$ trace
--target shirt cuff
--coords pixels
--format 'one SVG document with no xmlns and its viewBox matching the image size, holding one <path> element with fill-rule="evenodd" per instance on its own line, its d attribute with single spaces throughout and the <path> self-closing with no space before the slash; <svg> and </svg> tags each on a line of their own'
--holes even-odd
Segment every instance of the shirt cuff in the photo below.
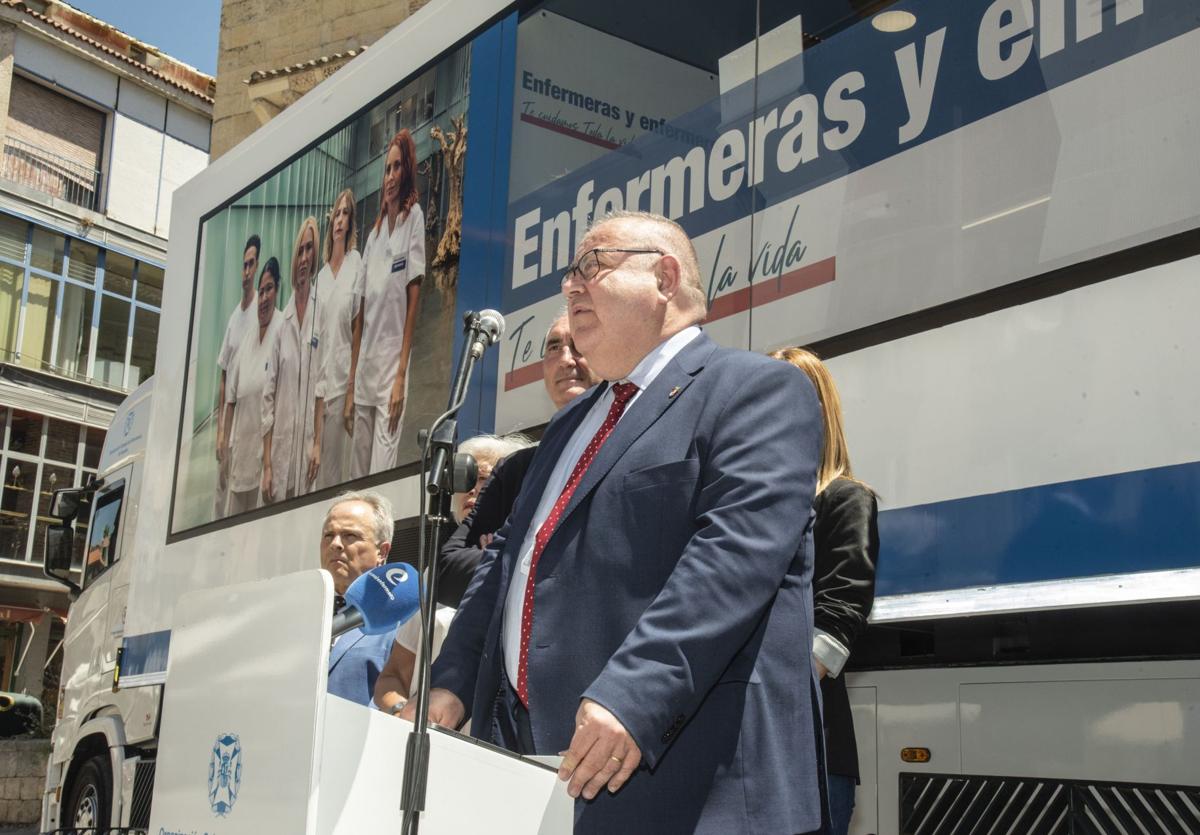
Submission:
<svg viewBox="0 0 1200 835">
<path fill-rule="evenodd" d="M 812 656 L 826 667 L 829 677 L 834 678 L 839 676 L 850 655 L 849 650 L 839 641 L 830 634 L 819 629 L 814 629 Z"/>
</svg>

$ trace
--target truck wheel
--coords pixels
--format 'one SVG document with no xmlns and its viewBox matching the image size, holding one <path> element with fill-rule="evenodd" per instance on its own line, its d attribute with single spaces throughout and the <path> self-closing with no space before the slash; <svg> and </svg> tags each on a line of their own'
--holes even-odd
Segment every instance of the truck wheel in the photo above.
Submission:
<svg viewBox="0 0 1200 835">
<path fill-rule="evenodd" d="M 81 833 L 104 832 L 109 828 L 111 817 L 111 777 L 108 756 L 96 755 L 84 762 L 74 780 L 63 819 L 66 824 Z"/>
</svg>

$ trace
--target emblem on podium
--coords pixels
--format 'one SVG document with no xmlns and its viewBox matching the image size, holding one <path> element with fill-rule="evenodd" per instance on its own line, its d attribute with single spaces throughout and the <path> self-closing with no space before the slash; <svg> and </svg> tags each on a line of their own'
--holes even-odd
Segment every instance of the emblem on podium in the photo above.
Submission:
<svg viewBox="0 0 1200 835">
<path fill-rule="evenodd" d="M 235 803 L 240 788 L 242 765 L 242 751 L 239 737 L 235 734 L 224 733 L 218 736 L 214 743 L 209 766 L 208 785 L 208 800 L 213 813 L 221 818 L 227 816 Z"/>
</svg>

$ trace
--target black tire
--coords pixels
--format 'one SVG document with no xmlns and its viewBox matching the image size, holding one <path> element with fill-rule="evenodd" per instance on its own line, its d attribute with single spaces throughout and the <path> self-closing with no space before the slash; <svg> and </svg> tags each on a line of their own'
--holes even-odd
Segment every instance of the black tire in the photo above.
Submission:
<svg viewBox="0 0 1200 835">
<path fill-rule="evenodd" d="M 60 823 L 62 831 L 76 835 L 96 835 L 109 832 L 111 817 L 111 805 L 112 783 L 111 768 L 107 755 L 96 755 L 83 762 L 73 781 L 67 803 L 63 808 Z"/>
</svg>

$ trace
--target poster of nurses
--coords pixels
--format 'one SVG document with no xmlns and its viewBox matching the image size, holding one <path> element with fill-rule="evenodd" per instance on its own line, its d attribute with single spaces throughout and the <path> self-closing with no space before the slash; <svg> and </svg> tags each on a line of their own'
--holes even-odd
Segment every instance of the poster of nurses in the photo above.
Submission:
<svg viewBox="0 0 1200 835">
<path fill-rule="evenodd" d="M 357 114 L 294 159 L 250 185 L 202 219 L 199 261 L 171 521 L 173 534 L 227 521 L 260 508 L 325 500 L 353 482 L 417 462 L 417 432 L 440 413 L 451 371 L 460 212 L 461 190 L 450 188 L 465 162 L 468 84 L 437 84 L 440 72 L 461 79 L 469 66 L 464 49 L 425 71 L 418 80 L 420 88 L 437 91 L 414 106 L 410 81 L 386 99 Z"/>
</svg>

